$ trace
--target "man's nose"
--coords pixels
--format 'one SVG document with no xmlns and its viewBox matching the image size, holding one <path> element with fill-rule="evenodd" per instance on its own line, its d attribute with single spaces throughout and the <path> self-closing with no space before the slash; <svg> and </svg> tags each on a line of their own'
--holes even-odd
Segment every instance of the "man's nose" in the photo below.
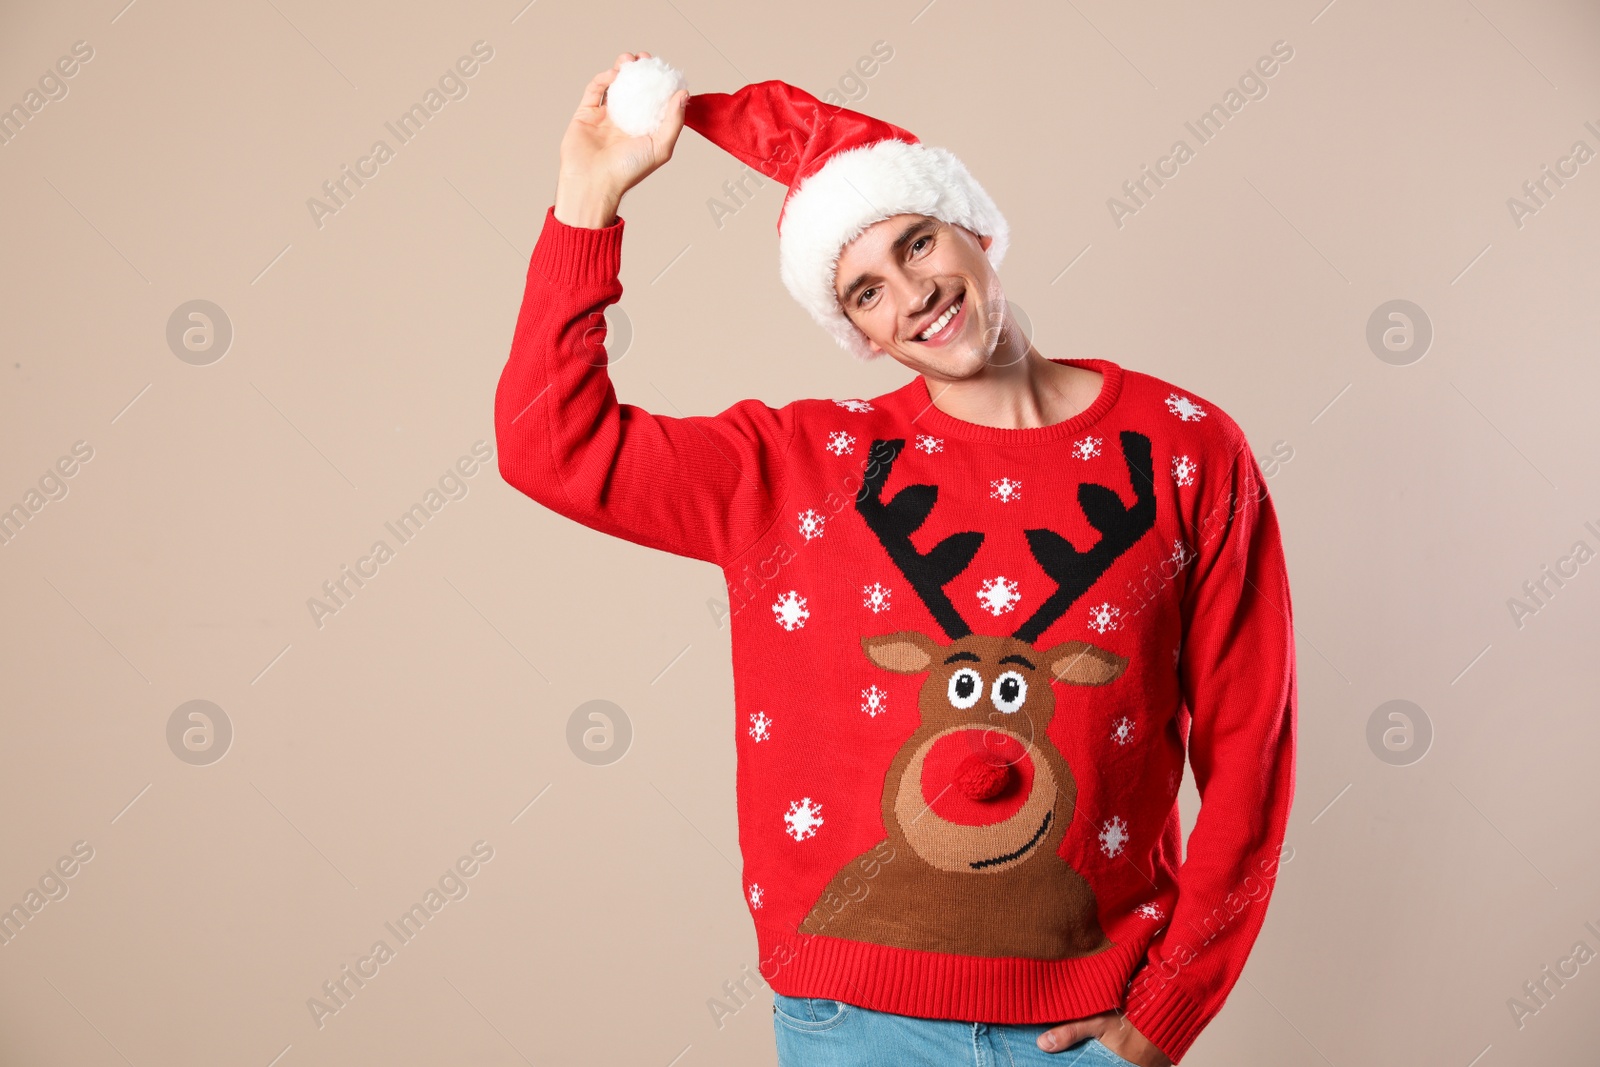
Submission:
<svg viewBox="0 0 1600 1067">
<path fill-rule="evenodd" d="M 906 309 L 903 318 L 908 331 L 918 320 L 932 310 L 938 295 L 938 287 L 927 283 L 907 282 L 901 304 Z"/>
</svg>

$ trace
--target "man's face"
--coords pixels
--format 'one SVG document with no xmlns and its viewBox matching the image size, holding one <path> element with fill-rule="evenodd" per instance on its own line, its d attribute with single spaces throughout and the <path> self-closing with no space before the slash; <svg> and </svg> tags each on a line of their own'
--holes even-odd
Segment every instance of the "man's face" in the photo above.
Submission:
<svg viewBox="0 0 1600 1067">
<path fill-rule="evenodd" d="M 847 317 L 867 337 L 874 352 L 885 353 L 914 370 L 940 380 L 958 380 L 977 373 L 990 363 L 1000 338 L 1005 304 L 999 283 L 985 252 L 993 239 L 928 216 L 904 213 L 876 222 L 842 249 L 835 276 L 835 295 Z"/>
</svg>

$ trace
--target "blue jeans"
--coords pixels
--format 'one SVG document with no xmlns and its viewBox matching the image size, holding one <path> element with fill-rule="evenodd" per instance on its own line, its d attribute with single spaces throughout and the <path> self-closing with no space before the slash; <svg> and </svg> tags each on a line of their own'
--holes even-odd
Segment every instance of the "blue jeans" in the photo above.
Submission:
<svg viewBox="0 0 1600 1067">
<path fill-rule="evenodd" d="M 1089 1038 L 1061 1052 L 1047 1052 L 1037 1047 L 1037 1037 L 1053 1027 L 1049 1024 L 998 1024 L 919 1018 L 881 1012 L 830 999 L 790 997 L 774 992 L 774 1027 L 779 1067 L 985 1067 L 1131 1067 L 1096 1038 Z"/>
</svg>

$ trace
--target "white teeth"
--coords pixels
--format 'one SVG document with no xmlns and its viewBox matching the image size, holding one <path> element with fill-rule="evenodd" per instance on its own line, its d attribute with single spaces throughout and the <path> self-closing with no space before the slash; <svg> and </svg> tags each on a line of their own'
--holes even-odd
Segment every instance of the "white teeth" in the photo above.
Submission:
<svg viewBox="0 0 1600 1067">
<path fill-rule="evenodd" d="M 927 329 L 917 336 L 918 341 L 924 341 L 941 330 L 959 312 L 964 300 L 964 294 L 938 319 Z"/>
</svg>

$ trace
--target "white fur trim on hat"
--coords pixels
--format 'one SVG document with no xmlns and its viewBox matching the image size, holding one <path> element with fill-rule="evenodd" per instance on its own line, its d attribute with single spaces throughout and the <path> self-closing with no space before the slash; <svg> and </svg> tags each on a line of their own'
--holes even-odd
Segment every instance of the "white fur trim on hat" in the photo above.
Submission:
<svg viewBox="0 0 1600 1067">
<path fill-rule="evenodd" d="M 849 242 L 874 223 L 899 214 L 923 214 L 963 226 L 978 235 L 993 237 L 986 254 L 992 266 L 999 268 L 1009 245 L 1009 228 L 997 205 L 954 154 L 943 148 L 889 139 L 838 153 L 791 194 L 784 209 L 780 237 L 780 274 L 790 293 L 840 345 L 862 360 L 877 358 L 863 333 L 846 317 L 835 296 L 835 276 L 840 253 Z"/>
<path fill-rule="evenodd" d="M 688 87 L 684 74 L 658 57 L 653 56 L 624 63 L 605 92 L 605 110 L 614 125 L 631 137 L 653 132 L 662 121 L 673 94 Z"/>
</svg>

